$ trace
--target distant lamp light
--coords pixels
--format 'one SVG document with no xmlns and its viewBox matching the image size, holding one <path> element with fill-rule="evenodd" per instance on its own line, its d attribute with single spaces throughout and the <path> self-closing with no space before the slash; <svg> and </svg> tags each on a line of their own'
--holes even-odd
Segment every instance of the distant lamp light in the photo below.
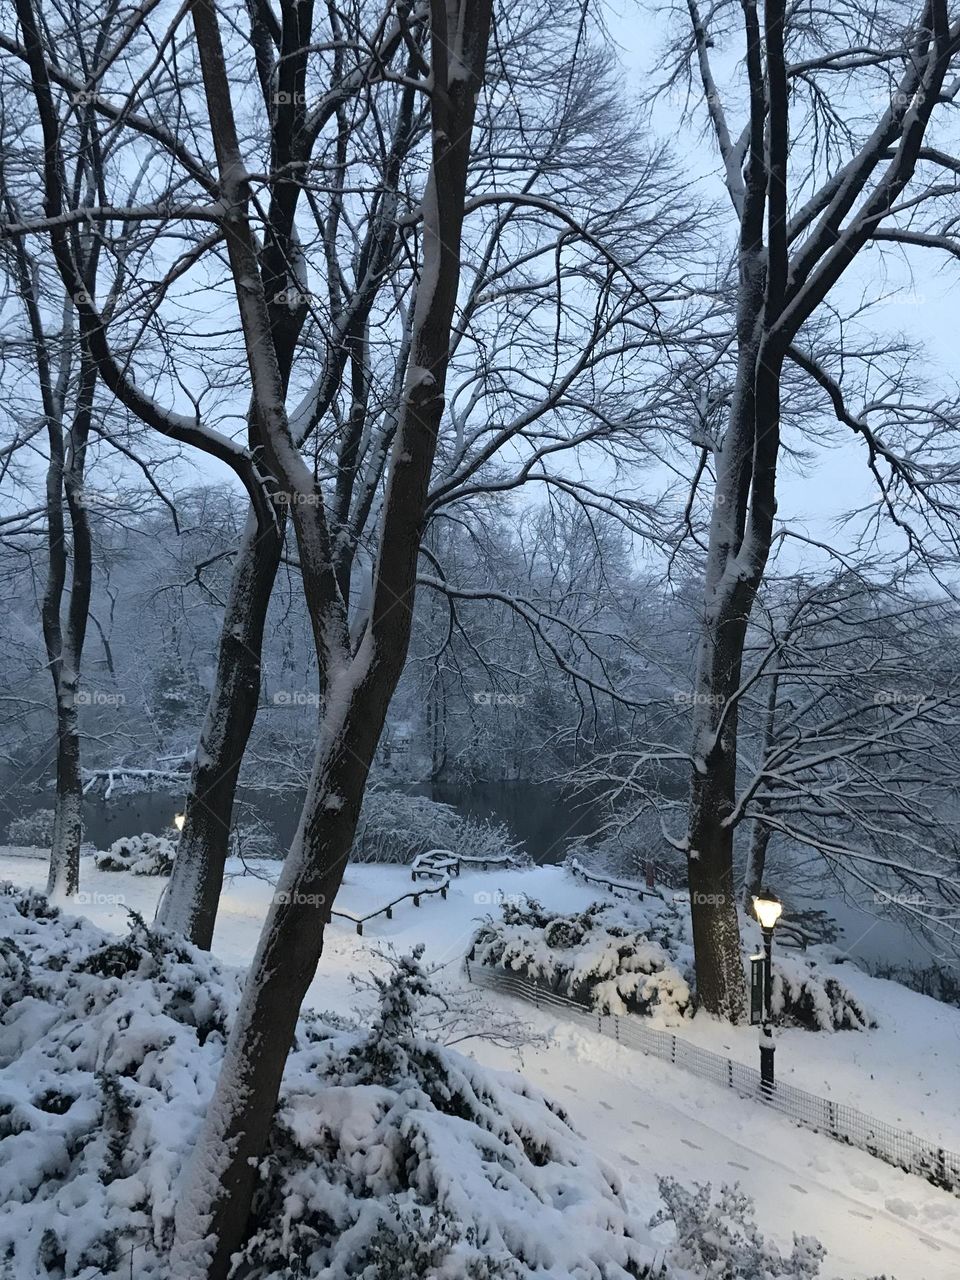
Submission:
<svg viewBox="0 0 960 1280">
<path fill-rule="evenodd" d="M 185 814 L 181 813 L 177 813 L 174 818 L 174 825 L 178 831 L 182 831 L 185 824 Z"/>
<path fill-rule="evenodd" d="M 754 896 L 752 900 L 756 916 L 763 930 L 772 930 L 778 922 L 783 910 L 783 904 L 777 896 L 768 890 L 764 889 Z"/>
<path fill-rule="evenodd" d="M 759 1040 L 761 1064 L 761 1089 L 765 1097 L 769 1099 L 775 1090 L 774 1066 L 775 1042 L 771 1025 L 772 999 L 772 947 L 774 928 L 783 911 L 783 904 L 777 895 L 764 888 L 752 897 L 754 910 L 762 930 L 764 950 L 763 957 L 763 1009 Z"/>
</svg>

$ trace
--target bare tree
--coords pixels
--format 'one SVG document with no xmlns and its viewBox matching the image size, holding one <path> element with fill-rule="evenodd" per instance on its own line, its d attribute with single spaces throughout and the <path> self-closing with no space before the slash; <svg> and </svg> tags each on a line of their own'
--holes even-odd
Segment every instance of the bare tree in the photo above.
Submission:
<svg viewBox="0 0 960 1280">
<path fill-rule="evenodd" d="M 708 1011 L 733 1020 L 742 1018 L 745 1004 L 733 856 L 739 705 L 746 631 L 776 532 L 777 466 L 783 449 L 781 393 L 785 367 L 795 364 L 826 392 L 839 419 L 860 437 L 891 511 L 898 491 L 922 503 L 936 505 L 938 488 L 951 472 L 892 449 L 866 418 L 849 410 L 841 387 L 808 352 L 812 321 L 855 257 L 882 238 L 954 248 L 939 224 L 947 219 L 957 163 L 927 141 L 938 106 L 948 107 L 956 88 L 947 84 L 960 46 L 960 25 L 941 0 L 929 0 L 909 21 L 899 6 L 871 7 L 849 2 L 816 17 L 773 0 L 764 5 L 721 3 L 705 15 L 689 0 L 686 32 L 673 47 L 672 71 L 662 91 L 674 95 L 696 80 L 720 157 L 737 231 L 735 372 L 732 385 L 715 404 L 721 438 L 706 442 L 697 480 L 714 471 L 693 721 L 692 773 L 687 847 L 699 995 Z M 717 81 L 713 49 L 738 43 L 745 74 L 744 103 Z M 865 120 L 861 104 L 882 102 Z"/>
<path fill-rule="evenodd" d="M 410 633 L 419 549 L 428 488 L 443 408 L 451 329 L 460 277 L 460 245 L 474 113 L 484 70 L 491 14 L 489 4 L 472 0 L 432 8 L 428 21 L 429 65 L 402 13 L 399 22 L 410 41 L 413 87 L 428 96 L 430 128 L 429 166 L 419 212 L 423 255 L 409 329 L 410 354 L 392 442 L 370 603 L 360 635 L 352 641 L 324 492 L 302 453 L 285 407 L 285 381 L 274 337 L 257 234 L 252 186 L 237 127 L 226 56 L 216 11 L 202 0 L 191 9 L 218 179 L 198 173 L 215 202 L 211 214 L 224 240 L 246 354 L 251 400 L 251 449 L 244 449 L 207 427 L 164 410 L 131 382 L 112 353 L 101 313 L 84 292 L 68 234 L 58 120 L 47 53 L 31 0 L 20 0 L 18 11 L 43 137 L 47 228 L 58 269 L 77 304 L 83 338 L 106 383 L 146 424 L 224 460 L 243 478 L 263 528 L 274 526 L 278 498 L 291 509 L 303 586 L 321 677 L 323 708 L 307 801 L 258 948 L 178 1214 L 175 1256 L 180 1275 L 224 1277 L 245 1227 L 255 1178 L 254 1160 L 262 1152 L 299 1008 L 322 950 L 323 929 L 342 877 L 369 769 L 391 695 L 402 670 Z M 303 55 L 292 95 L 291 127 L 306 128 L 304 65 L 311 23 L 310 6 L 297 6 L 295 46 Z M 296 181 L 280 172 L 277 185 Z"/>
</svg>

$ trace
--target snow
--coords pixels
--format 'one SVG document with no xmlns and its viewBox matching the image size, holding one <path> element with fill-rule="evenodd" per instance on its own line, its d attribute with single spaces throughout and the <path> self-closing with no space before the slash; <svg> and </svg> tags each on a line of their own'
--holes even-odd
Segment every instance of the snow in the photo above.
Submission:
<svg viewBox="0 0 960 1280">
<path fill-rule="evenodd" d="M 757 1202 L 757 1221 L 788 1254 L 794 1230 L 819 1237 L 828 1250 L 823 1279 L 863 1280 L 885 1274 L 901 1280 L 955 1280 L 960 1273 L 960 1199 L 855 1150 L 792 1126 L 785 1118 L 615 1043 L 498 996 L 495 1000 L 549 1039 L 523 1049 L 519 1064 L 528 1081 L 559 1100 L 594 1152 L 621 1178 L 630 1211 L 644 1221 L 659 1207 L 656 1174 L 672 1175 L 683 1181 L 738 1182 Z M 785 1029 L 777 1031 L 777 1077 L 854 1106 L 960 1151 L 960 1106 L 955 1080 L 960 1046 L 960 1011 L 842 964 L 835 971 L 879 1020 L 877 1028 L 833 1033 Z M 467 871 L 452 880 L 447 900 L 425 896 L 419 909 L 409 902 L 367 923 L 360 939 L 349 922 L 335 919 L 328 929 L 323 959 L 305 1004 L 342 1013 L 369 1006 L 373 996 L 355 989 L 351 976 L 386 969 L 377 951 L 390 943 L 401 953 L 425 942 L 425 959 L 452 988 L 461 985 L 460 963 L 479 921 L 498 910 L 490 901 L 536 897 L 549 911 L 580 912 L 598 897 L 595 889 L 576 882 L 557 866 L 484 873 Z M 213 951 L 227 964 L 249 964 L 273 889 L 269 880 L 239 875 L 240 865 L 230 861 Z M 151 919 L 164 879 L 98 872 L 83 859 L 80 890 L 101 897 L 74 909 L 103 928 L 123 930 L 128 906 Z M 336 906 L 362 915 L 411 888 L 408 866 L 350 865 Z M 756 1066 L 756 1030 L 730 1027 L 699 1014 L 680 1028 L 682 1038 Z M 0 878 L 43 890 L 45 862 L 2 848 Z M 473 1042 L 472 1053 L 486 1065 L 517 1068 L 517 1055 L 485 1042 Z M 279 863 L 258 863 L 256 873 L 276 877 Z"/>
</svg>

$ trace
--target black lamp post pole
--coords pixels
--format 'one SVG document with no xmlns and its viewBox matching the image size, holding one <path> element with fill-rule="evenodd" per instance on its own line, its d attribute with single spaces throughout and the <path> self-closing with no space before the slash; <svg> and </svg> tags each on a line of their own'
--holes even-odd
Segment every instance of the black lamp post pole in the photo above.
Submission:
<svg viewBox="0 0 960 1280">
<path fill-rule="evenodd" d="M 763 1018 L 759 1034 L 761 1066 L 761 1087 L 764 1094 L 768 1096 L 772 1094 L 774 1089 L 774 1064 L 775 1044 L 771 1022 L 772 986 L 772 950 L 773 928 L 762 928 L 764 947 L 764 1001 Z"/>
</svg>

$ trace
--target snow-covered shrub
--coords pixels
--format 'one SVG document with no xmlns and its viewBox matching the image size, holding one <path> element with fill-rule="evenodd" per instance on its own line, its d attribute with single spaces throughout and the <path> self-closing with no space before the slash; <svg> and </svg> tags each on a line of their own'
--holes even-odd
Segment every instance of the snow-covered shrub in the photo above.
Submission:
<svg viewBox="0 0 960 1280">
<path fill-rule="evenodd" d="M 434 848 L 447 849 L 456 854 L 481 858 L 508 855 L 523 863 L 530 861 L 519 844 L 512 840 L 506 827 L 491 820 L 478 819 L 460 813 L 452 806 L 397 790 L 373 788 L 365 794 L 351 855 L 353 861 L 367 863 L 408 863 L 419 854 Z"/>
<path fill-rule="evenodd" d="M 572 1276 L 632 1280 L 648 1276 L 655 1249 L 642 1223 L 630 1219 L 616 1176 L 594 1158 L 558 1107 L 514 1073 L 489 1070 L 417 1034 L 417 1004 L 429 988 L 415 955 L 381 981 L 379 1012 L 367 1032 L 315 1015 L 302 1015 L 284 1079 L 268 1151 L 261 1163 L 250 1231 L 235 1273 L 247 1280 L 278 1280 L 321 1275 L 382 1280 L 566 1280 Z M 168 1256 L 182 1175 L 210 1099 L 238 998 L 238 979 L 208 955 L 135 922 L 129 937 L 113 940 L 85 920 L 66 918 L 39 898 L 0 884 L 0 937 L 15 945 L 16 985 L 0 1017 L 0 1275 L 26 1280 L 69 1276 L 76 1280 L 170 1280 Z"/>
<path fill-rule="evenodd" d="M 717 1203 L 711 1202 L 711 1185 L 696 1185 L 691 1191 L 671 1178 L 659 1178 L 659 1188 L 665 1207 L 651 1219 L 651 1226 L 672 1221 L 676 1230 L 676 1240 L 668 1250 L 666 1259 L 671 1276 L 710 1277 L 719 1280 L 816 1280 L 825 1251 L 820 1242 L 811 1237 L 794 1237 L 793 1251 L 784 1259 L 775 1245 L 766 1241 L 753 1220 L 753 1202 L 735 1187 L 722 1186 Z"/>
<path fill-rule="evenodd" d="M 878 1024 L 847 986 L 836 976 L 822 974 L 815 960 L 801 961 L 784 957 L 774 959 L 771 989 L 772 1011 L 779 1022 L 814 1030 L 861 1030 L 874 1027 Z"/>
<path fill-rule="evenodd" d="M 691 959 L 688 949 L 677 943 L 675 914 L 663 903 L 635 908 L 597 902 L 578 914 L 548 913 L 532 898 L 518 903 L 505 903 L 502 921 L 486 920 L 474 937 L 471 958 L 478 963 L 514 971 L 580 1003 L 607 1013 L 658 1014 L 668 1023 L 675 1023 L 692 1014 L 691 992 L 687 977 Z"/>
<path fill-rule="evenodd" d="M 55 815 L 54 809 L 38 809 L 32 813 L 15 819 L 8 824 L 6 835 L 7 843 L 14 846 L 50 848 L 53 840 Z"/>
<path fill-rule="evenodd" d="M 128 871 L 133 874 L 146 876 L 157 875 L 167 876 L 171 874 L 176 851 L 173 841 L 165 837 L 144 833 L 139 836 L 122 837 L 113 843 L 107 851 L 96 855 L 95 862 L 97 869 L 104 871 Z"/>
</svg>

